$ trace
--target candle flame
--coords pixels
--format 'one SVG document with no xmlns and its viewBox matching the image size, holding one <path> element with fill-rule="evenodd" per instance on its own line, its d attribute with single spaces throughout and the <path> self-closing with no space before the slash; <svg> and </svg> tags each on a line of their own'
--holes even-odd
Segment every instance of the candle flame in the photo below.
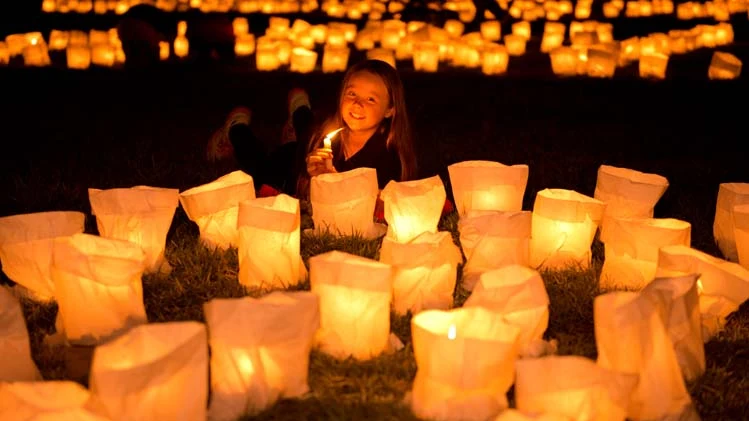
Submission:
<svg viewBox="0 0 749 421">
<path fill-rule="evenodd" d="M 702 294 L 704 289 L 703 286 L 701 279 L 698 279 L 696 283 L 697 285 L 698 294 Z"/>
<path fill-rule="evenodd" d="M 331 149 L 331 141 L 334 136 L 342 130 L 343 130 L 343 127 L 340 128 L 335 130 L 327 134 L 323 140 L 323 147 L 329 149 Z"/>
<path fill-rule="evenodd" d="M 38 43 L 38 39 L 35 37 L 31 39 L 31 45 L 36 45 Z"/>
<path fill-rule="evenodd" d="M 451 324 L 448 330 L 448 339 L 450 340 L 454 340 L 456 337 L 456 326 L 455 324 Z"/>
</svg>

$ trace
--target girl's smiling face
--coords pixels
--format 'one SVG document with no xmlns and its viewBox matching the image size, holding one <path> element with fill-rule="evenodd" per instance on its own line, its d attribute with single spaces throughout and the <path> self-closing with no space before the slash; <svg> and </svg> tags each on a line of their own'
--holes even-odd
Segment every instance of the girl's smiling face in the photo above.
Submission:
<svg viewBox="0 0 749 421">
<path fill-rule="evenodd" d="M 383 119 L 391 117 L 394 112 L 387 87 L 378 76 L 366 71 L 361 71 L 351 76 L 347 84 L 344 88 L 340 106 L 341 116 L 352 133 L 372 135 Z"/>
</svg>

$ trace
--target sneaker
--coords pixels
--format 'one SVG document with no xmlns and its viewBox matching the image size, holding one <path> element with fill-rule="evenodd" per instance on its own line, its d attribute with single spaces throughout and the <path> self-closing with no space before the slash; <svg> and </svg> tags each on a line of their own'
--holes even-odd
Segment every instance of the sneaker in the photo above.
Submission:
<svg viewBox="0 0 749 421">
<path fill-rule="evenodd" d="M 214 162 L 226 159 L 232 156 L 234 152 L 231 142 L 228 135 L 231 127 L 236 124 L 244 124 L 249 125 L 251 120 L 251 110 L 245 107 L 236 107 L 228 115 L 223 125 L 214 132 L 206 147 L 206 159 L 210 162 Z"/>
<path fill-rule="evenodd" d="M 281 144 L 284 144 L 296 141 L 296 133 L 293 124 L 293 114 L 299 107 L 304 106 L 311 108 L 308 94 L 303 88 L 294 88 L 289 92 L 287 101 L 288 113 L 288 118 L 282 130 L 281 139 Z"/>
</svg>

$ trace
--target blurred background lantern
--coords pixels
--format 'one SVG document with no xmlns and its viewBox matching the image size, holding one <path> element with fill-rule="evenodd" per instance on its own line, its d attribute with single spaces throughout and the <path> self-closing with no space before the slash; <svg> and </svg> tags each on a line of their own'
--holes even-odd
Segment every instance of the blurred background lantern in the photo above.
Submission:
<svg viewBox="0 0 749 421">
<path fill-rule="evenodd" d="M 720 183 L 716 203 L 716 208 L 713 226 L 713 235 L 718 246 L 725 259 L 734 262 L 738 261 L 738 256 L 736 245 L 734 232 L 735 228 L 734 223 L 733 212 L 736 205 L 749 204 L 749 183 Z"/>
</svg>

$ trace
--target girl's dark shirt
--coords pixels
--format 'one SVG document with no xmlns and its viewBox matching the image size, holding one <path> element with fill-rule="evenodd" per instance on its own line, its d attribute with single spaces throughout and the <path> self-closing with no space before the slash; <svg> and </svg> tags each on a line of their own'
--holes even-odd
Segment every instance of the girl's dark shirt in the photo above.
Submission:
<svg viewBox="0 0 749 421">
<path fill-rule="evenodd" d="M 375 168 L 377 175 L 379 189 L 383 189 L 388 182 L 392 180 L 399 181 L 401 174 L 401 165 L 398 153 L 393 149 L 388 149 L 386 142 L 386 136 L 378 131 L 369 139 L 361 149 L 348 159 L 344 159 L 344 154 L 342 150 L 341 142 L 334 142 L 333 147 L 333 165 L 338 172 L 349 171 L 358 168 Z"/>
</svg>

